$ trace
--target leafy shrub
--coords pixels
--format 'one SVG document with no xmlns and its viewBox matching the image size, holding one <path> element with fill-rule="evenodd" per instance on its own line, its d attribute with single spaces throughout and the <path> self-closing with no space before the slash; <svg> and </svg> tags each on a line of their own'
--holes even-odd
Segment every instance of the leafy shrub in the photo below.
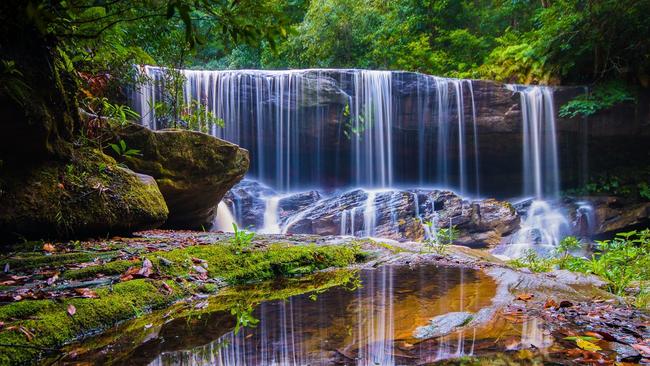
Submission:
<svg viewBox="0 0 650 366">
<path fill-rule="evenodd" d="M 609 290 L 618 295 L 624 295 L 626 289 L 636 282 L 640 283 L 650 280 L 650 230 L 634 231 L 617 234 L 613 240 L 597 241 L 597 251 L 590 259 L 578 258 L 573 258 L 565 262 L 561 267 L 569 270 L 598 275 L 609 282 Z"/>
<path fill-rule="evenodd" d="M 547 272 L 553 269 L 557 261 L 553 258 L 546 258 L 542 257 L 533 249 L 527 249 L 521 258 L 517 258 L 509 261 L 508 264 L 515 268 L 527 268 L 533 272 Z"/>
<path fill-rule="evenodd" d="M 620 103 L 628 101 L 635 101 L 635 99 L 630 93 L 624 84 L 620 82 L 609 82 L 598 85 L 589 93 L 577 97 L 567 103 L 560 108 L 559 113 L 560 117 L 588 117 L 598 112 L 612 107 Z"/>
</svg>

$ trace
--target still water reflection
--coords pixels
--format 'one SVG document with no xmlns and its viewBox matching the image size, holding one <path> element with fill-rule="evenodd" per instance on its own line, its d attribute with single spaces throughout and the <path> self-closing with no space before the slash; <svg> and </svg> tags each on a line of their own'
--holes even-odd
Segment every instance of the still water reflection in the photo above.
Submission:
<svg viewBox="0 0 650 366">
<path fill-rule="evenodd" d="M 426 339 L 415 339 L 416 329 L 430 325 L 433 317 L 456 312 L 471 313 L 466 323 L 475 317 L 477 311 L 491 305 L 496 289 L 496 283 L 483 272 L 453 267 L 420 266 L 412 268 L 404 266 L 384 266 L 376 269 L 360 271 L 353 287 L 348 283 L 317 294 L 311 293 L 290 297 L 285 300 L 262 302 L 243 315 L 253 325 L 236 330 L 236 317 L 229 311 L 216 311 L 198 316 L 174 315 L 161 324 L 147 327 L 145 318 L 132 325 L 127 324 L 112 334 L 75 346 L 73 363 L 98 364 L 161 365 L 208 365 L 231 366 L 259 365 L 416 365 L 459 356 L 489 354 L 525 344 L 543 348 L 545 340 L 536 323 L 523 319 L 507 319 L 497 316 L 480 326 L 463 326 L 441 337 Z M 236 294 L 244 294 L 261 289 L 259 284 L 237 288 Z M 278 294 L 289 286 L 285 283 L 274 288 Z"/>
<path fill-rule="evenodd" d="M 474 312 L 489 304 L 495 290 L 495 284 L 480 272 L 460 268 L 424 266 L 413 269 L 406 267 L 385 266 L 374 270 L 365 270 L 360 273 L 361 284 L 357 289 L 335 288 L 316 296 L 304 295 L 292 297 L 287 300 L 263 303 L 254 311 L 253 316 L 260 320 L 256 327 L 242 329 L 238 334 L 230 330 L 212 342 L 187 349 L 161 352 L 150 365 L 315 365 L 336 363 L 361 365 L 390 365 L 420 358 L 414 345 L 417 341 L 413 335 L 416 328 L 427 324 L 432 317 L 450 312 L 461 311 Z M 453 353 L 464 352 L 459 349 L 464 343 L 462 336 L 452 344 L 445 344 L 438 356 L 443 357 L 448 352 Z"/>
</svg>

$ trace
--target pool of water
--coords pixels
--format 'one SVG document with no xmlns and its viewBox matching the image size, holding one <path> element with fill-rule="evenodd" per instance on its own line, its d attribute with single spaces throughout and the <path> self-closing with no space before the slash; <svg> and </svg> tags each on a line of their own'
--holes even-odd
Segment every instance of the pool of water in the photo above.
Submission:
<svg viewBox="0 0 650 366">
<path fill-rule="evenodd" d="M 422 266 L 412 268 L 405 266 L 384 266 L 379 268 L 359 271 L 355 280 L 329 289 L 292 296 L 284 300 L 264 301 L 248 309 L 223 310 L 205 313 L 200 316 L 186 316 L 172 317 L 158 325 L 147 324 L 145 319 L 136 324 L 137 336 L 133 332 L 133 326 L 104 335 L 101 342 L 90 340 L 70 348 L 67 360 L 89 364 L 171 365 L 387 365 L 420 364 L 437 360 L 475 354 L 504 347 L 502 342 L 513 336 L 522 342 L 536 332 L 536 326 L 530 322 L 494 321 L 478 327 L 464 327 L 445 336 L 432 339 L 417 339 L 415 334 L 418 327 L 427 326 L 433 317 L 454 312 L 476 312 L 491 305 L 497 286 L 491 278 L 479 271 L 454 267 Z M 260 284 L 238 287 L 241 294 L 256 289 Z M 242 326 L 236 330 L 238 317 Z"/>
</svg>

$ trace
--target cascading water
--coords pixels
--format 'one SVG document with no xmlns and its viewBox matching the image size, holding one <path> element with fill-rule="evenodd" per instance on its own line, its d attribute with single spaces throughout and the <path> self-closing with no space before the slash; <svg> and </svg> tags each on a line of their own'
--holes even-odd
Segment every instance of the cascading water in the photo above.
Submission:
<svg viewBox="0 0 650 366">
<path fill-rule="evenodd" d="M 225 122 L 225 127 L 211 126 L 210 133 L 248 149 L 251 156 L 250 178 L 257 179 L 282 193 L 313 187 L 324 188 L 364 187 L 369 188 L 388 188 L 398 185 L 412 184 L 447 187 L 465 193 L 478 190 L 478 156 L 471 174 L 466 157 L 477 153 L 476 111 L 471 80 L 448 79 L 420 74 L 402 74 L 388 71 L 311 69 L 280 71 L 242 70 L 214 71 L 180 70 L 185 79 L 183 94 L 186 106 L 198 108 L 199 104 Z M 134 94 L 134 105 L 142 117 L 142 124 L 153 129 L 169 127 L 155 112 L 154 104 L 165 99 L 166 69 L 146 66 L 141 69 L 149 81 Z M 415 143 L 398 137 L 401 130 L 410 130 L 418 134 Z M 403 163 L 413 151 L 418 158 Z"/>
<path fill-rule="evenodd" d="M 512 258 L 519 257 L 532 249 L 541 254 L 549 255 L 563 237 L 569 233 L 569 222 L 558 201 L 560 193 L 559 184 L 560 180 L 556 133 L 556 123 L 553 94 L 553 89 L 549 87 L 508 85 L 512 90 L 520 94 L 521 102 L 523 130 L 523 190 L 525 194 L 534 197 L 522 221 L 520 230 L 515 234 L 511 243 L 496 252 L 502 255 Z"/>
<path fill-rule="evenodd" d="M 260 233 L 269 234 L 277 234 L 281 233 L 280 225 L 279 220 L 279 209 L 278 207 L 281 196 L 275 196 L 266 198 L 266 205 L 264 215 L 264 225 L 260 231 Z"/>
<path fill-rule="evenodd" d="M 185 104 L 194 107 L 199 104 L 225 122 L 225 127 L 211 126 L 209 133 L 236 143 L 249 150 L 251 157 L 249 177 L 265 184 L 277 192 L 287 193 L 314 188 L 323 191 L 362 188 L 369 192 L 366 205 L 337 213 L 340 233 L 344 235 L 375 235 L 375 204 L 373 191 L 412 186 L 452 189 L 462 195 L 492 193 L 480 191 L 480 184 L 495 186 L 480 179 L 478 117 L 474 81 L 435 77 L 421 74 L 384 71 L 312 69 L 275 71 L 247 70 L 212 71 L 180 70 L 185 79 L 183 94 Z M 513 237 L 504 254 L 516 257 L 533 243 L 536 248 L 550 250 L 568 232 L 568 222 L 558 206 L 560 173 L 557 148 L 553 89 L 539 86 L 507 86 L 520 95 L 522 116 L 523 193 L 534 198 L 519 231 Z M 141 70 L 149 79 L 135 95 L 134 104 L 142 116 L 142 124 L 155 129 L 169 126 L 155 114 L 154 103 L 164 100 L 165 69 L 146 66 Z M 282 233 L 302 219 L 304 209 L 294 217 L 278 218 L 277 200 L 267 199 L 263 223 L 255 226 L 263 232 Z"/>
<path fill-rule="evenodd" d="M 217 207 L 217 213 L 213 222 L 212 231 L 234 232 L 233 224 L 234 222 L 236 225 L 236 220 L 232 214 L 226 203 L 220 201 Z"/>
</svg>

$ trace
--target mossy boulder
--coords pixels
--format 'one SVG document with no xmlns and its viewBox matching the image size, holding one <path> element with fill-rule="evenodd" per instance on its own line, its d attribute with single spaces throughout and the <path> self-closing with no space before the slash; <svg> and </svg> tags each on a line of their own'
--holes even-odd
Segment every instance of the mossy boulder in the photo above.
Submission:
<svg viewBox="0 0 650 366">
<path fill-rule="evenodd" d="M 154 179 L 119 166 L 114 159 L 93 148 L 76 149 L 69 161 L 50 161 L 21 170 L 9 169 L 0 172 L 0 235 L 4 237 L 63 237 L 116 234 L 158 227 L 166 220 L 168 213 L 167 207 Z"/>
<path fill-rule="evenodd" d="M 125 126 L 110 127 L 114 142 L 123 140 L 128 148 L 140 150 L 140 154 L 136 156 L 115 157 L 123 161 L 132 170 L 154 177 L 164 197 L 169 209 L 169 216 L 165 226 L 170 228 L 183 229 L 200 229 L 209 226 L 216 213 L 216 206 L 230 188 L 242 179 L 249 167 L 249 158 L 248 151 L 234 144 L 200 132 L 174 129 L 155 131 L 136 124 L 129 124 Z"/>
</svg>

